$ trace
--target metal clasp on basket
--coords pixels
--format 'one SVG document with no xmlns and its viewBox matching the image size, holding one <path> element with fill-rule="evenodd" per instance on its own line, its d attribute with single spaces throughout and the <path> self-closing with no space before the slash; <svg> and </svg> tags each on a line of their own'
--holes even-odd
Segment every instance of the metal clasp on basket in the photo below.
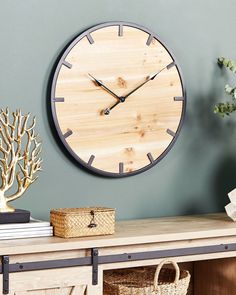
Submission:
<svg viewBox="0 0 236 295">
<path fill-rule="evenodd" d="M 89 225 L 88 226 L 89 228 L 93 228 L 97 227 L 97 224 L 95 222 L 95 214 L 94 210 L 91 210 L 90 213 L 92 217 Z"/>
</svg>

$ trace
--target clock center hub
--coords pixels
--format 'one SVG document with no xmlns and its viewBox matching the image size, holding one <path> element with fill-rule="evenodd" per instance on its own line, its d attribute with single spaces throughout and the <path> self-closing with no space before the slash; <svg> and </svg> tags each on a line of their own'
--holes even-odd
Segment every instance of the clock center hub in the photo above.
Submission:
<svg viewBox="0 0 236 295">
<path fill-rule="evenodd" d="M 122 96 L 120 98 L 120 102 L 123 102 L 121 103 L 125 102 L 125 100 L 126 98 Z"/>
</svg>

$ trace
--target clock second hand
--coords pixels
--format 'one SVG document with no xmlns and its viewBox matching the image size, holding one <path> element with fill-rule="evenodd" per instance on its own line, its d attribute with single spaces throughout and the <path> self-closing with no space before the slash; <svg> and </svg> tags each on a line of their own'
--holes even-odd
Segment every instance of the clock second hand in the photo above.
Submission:
<svg viewBox="0 0 236 295">
<path fill-rule="evenodd" d="M 156 77 L 158 75 L 169 66 L 167 65 L 156 73 L 152 75 L 149 75 L 146 80 L 130 92 L 126 95 L 123 97 L 119 97 L 119 101 L 114 104 L 109 108 L 107 108 L 104 110 L 104 114 L 107 115 L 109 115 L 111 110 L 116 107 L 119 103 L 124 102 L 125 102 L 126 98 L 128 97 L 144 85 L 151 80 L 154 80 Z"/>
<path fill-rule="evenodd" d="M 120 100 L 118 101 L 109 108 L 107 108 L 104 110 L 104 114 L 107 115 L 109 115 L 111 110 L 117 105 L 121 102 Z"/>
</svg>

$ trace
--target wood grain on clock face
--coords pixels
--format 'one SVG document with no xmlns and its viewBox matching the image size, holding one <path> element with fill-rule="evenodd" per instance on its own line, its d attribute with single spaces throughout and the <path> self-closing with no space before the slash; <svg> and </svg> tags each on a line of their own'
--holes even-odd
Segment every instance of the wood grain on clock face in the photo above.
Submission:
<svg viewBox="0 0 236 295">
<path fill-rule="evenodd" d="M 147 31 L 132 25 L 120 23 L 114 23 L 110 25 L 99 26 L 86 32 L 75 40 L 63 55 L 58 65 L 54 78 L 52 90 L 52 107 L 57 129 L 62 140 L 68 149 L 79 162 L 97 172 L 112 176 L 123 176 L 133 174 L 151 166 L 161 158 L 171 146 L 180 127 L 184 110 L 184 95 L 182 81 L 177 67 L 172 57 L 165 47 L 160 43 L 154 35 Z M 96 83 L 92 77 L 96 78 L 119 97 L 124 97 L 142 83 L 147 82 L 131 94 L 122 102 L 98 83 Z M 149 79 L 158 73 L 154 79 Z M 104 111 L 111 109 L 108 114 Z"/>
</svg>

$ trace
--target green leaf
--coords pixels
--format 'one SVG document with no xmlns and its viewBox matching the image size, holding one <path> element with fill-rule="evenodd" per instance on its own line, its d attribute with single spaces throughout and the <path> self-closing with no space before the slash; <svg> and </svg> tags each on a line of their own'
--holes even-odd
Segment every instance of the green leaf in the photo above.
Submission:
<svg viewBox="0 0 236 295">
<path fill-rule="evenodd" d="M 220 115 L 224 117 L 224 115 L 229 115 L 234 112 L 236 111 L 236 103 L 233 103 L 227 102 L 225 103 L 217 103 L 219 104 L 214 107 L 214 113 L 220 114 Z"/>
<path fill-rule="evenodd" d="M 225 90 L 227 94 L 231 95 L 231 93 L 233 89 L 230 85 L 226 84 L 225 86 Z"/>
<path fill-rule="evenodd" d="M 236 112 L 236 87 L 233 87 L 226 83 L 225 88 L 226 93 L 232 97 L 232 102 L 227 102 L 225 103 L 221 102 L 217 104 L 214 108 L 214 113 L 218 114 L 223 117 L 226 115 L 227 116 L 228 116 L 234 112 Z M 221 57 L 219 57 L 218 60 L 218 65 L 221 67 L 225 67 L 232 71 L 232 72 L 236 73 L 236 62 L 233 60 L 227 58 Z"/>
<path fill-rule="evenodd" d="M 227 84 L 225 86 L 225 90 L 227 94 L 232 96 L 233 99 L 236 99 L 236 87 L 234 88 Z"/>
<path fill-rule="evenodd" d="M 218 62 L 219 66 L 223 67 L 221 66 L 223 66 L 227 68 L 233 72 L 236 73 L 236 62 L 233 60 L 222 57 L 220 57 L 219 59 L 218 57 Z"/>
</svg>

